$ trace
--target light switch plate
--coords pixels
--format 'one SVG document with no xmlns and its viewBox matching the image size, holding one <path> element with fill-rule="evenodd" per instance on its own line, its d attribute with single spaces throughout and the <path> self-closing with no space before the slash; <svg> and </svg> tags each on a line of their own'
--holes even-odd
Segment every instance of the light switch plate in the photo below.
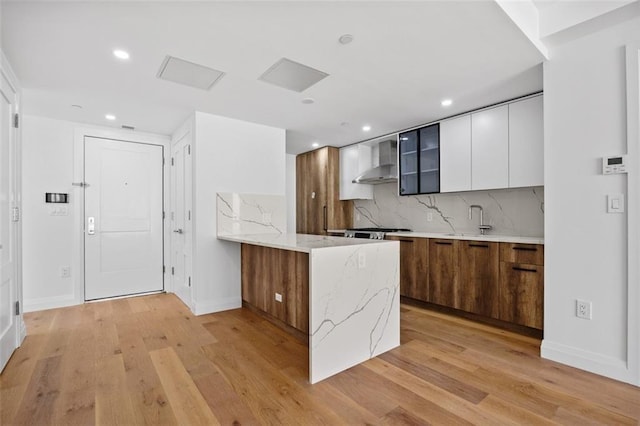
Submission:
<svg viewBox="0 0 640 426">
<path fill-rule="evenodd" d="M 607 213 L 624 213 L 625 209 L 625 199 L 624 194 L 616 194 L 607 194 Z"/>
</svg>

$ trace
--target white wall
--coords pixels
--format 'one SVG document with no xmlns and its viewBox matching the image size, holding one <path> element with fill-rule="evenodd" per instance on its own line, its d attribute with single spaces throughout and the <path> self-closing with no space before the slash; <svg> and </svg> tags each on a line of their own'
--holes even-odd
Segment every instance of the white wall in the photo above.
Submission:
<svg viewBox="0 0 640 426">
<path fill-rule="evenodd" d="M 287 232 L 292 233 L 296 233 L 296 155 L 288 154 L 286 156 L 286 195 L 287 217 Z"/>
<path fill-rule="evenodd" d="M 639 359 L 628 359 L 628 345 L 637 346 L 639 337 L 626 334 L 631 319 L 627 307 L 629 286 L 638 287 L 638 282 L 627 282 L 627 214 L 606 214 L 606 193 L 626 193 L 627 175 L 601 175 L 601 156 L 627 153 L 626 131 L 625 43 L 640 43 L 640 17 L 564 44 L 552 50 L 544 70 L 545 171 L 545 334 L 542 349 L 542 356 L 638 385 L 637 368 Z M 593 302 L 593 319 L 589 321 L 575 317 L 576 298 Z M 640 300 L 630 301 L 631 308 L 640 309 Z"/>
<path fill-rule="evenodd" d="M 79 178 L 74 172 L 81 160 L 74 150 L 78 129 L 86 129 L 93 132 L 114 135 L 120 135 L 126 140 L 135 135 L 145 135 L 106 127 L 88 126 L 84 124 L 26 115 L 22 119 L 23 135 L 22 140 L 23 218 L 23 290 L 25 311 L 29 311 L 59 307 L 82 303 L 84 299 L 79 247 L 81 235 L 81 189 L 70 184 Z M 44 203 L 45 192 L 69 193 L 68 216 L 50 216 L 51 204 Z M 71 266 L 71 278 L 60 278 L 60 270 L 62 266 Z"/>
<path fill-rule="evenodd" d="M 216 192 L 222 192 L 285 195 L 285 130 L 197 112 L 195 116 L 194 171 L 194 224 L 195 246 L 194 259 L 195 313 L 199 314 L 241 307 L 240 262 L 240 245 L 216 239 Z"/>
</svg>

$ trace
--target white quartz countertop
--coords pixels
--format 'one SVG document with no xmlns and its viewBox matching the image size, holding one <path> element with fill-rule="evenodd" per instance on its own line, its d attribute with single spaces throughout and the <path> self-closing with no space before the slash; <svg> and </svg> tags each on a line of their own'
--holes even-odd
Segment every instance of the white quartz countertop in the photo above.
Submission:
<svg viewBox="0 0 640 426">
<path fill-rule="evenodd" d="M 390 236 L 428 238 L 446 239 L 469 240 L 477 241 L 500 242 L 531 244 L 544 244 L 544 238 L 501 235 L 495 235 L 491 234 L 485 235 L 466 233 L 439 233 L 419 232 L 401 232 L 387 233 L 386 235 Z"/>
<path fill-rule="evenodd" d="M 304 234 L 286 233 L 284 234 L 262 234 L 228 235 L 218 235 L 217 238 L 221 240 L 257 245 L 274 248 L 308 253 L 315 249 L 321 249 L 335 247 L 377 244 L 388 244 L 392 241 L 360 239 Z"/>
</svg>

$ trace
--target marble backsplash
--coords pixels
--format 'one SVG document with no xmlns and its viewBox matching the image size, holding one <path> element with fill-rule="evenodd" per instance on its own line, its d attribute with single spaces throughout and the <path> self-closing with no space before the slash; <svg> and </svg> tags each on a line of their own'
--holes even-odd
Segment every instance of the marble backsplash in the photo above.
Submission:
<svg viewBox="0 0 640 426">
<path fill-rule="evenodd" d="M 238 193 L 217 193 L 217 235 L 239 235 L 273 233 L 285 234 L 287 217 L 285 195 L 250 194 Z"/>
<path fill-rule="evenodd" d="M 520 188 L 410 196 L 398 196 L 396 183 L 376 185 L 373 200 L 354 200 L 354 227 L 400 227 L 422 232 L 466 233 L 473 234 L 478 233 L 479 216 L 476 209 L 473 213 L 473 220 L 468 218 L 469 206 L 475 204 L 483 206 L 485 224 L 493 226 L 488 234 L 534 237 L 544 237 L 544 187 Z"/>
</svg>

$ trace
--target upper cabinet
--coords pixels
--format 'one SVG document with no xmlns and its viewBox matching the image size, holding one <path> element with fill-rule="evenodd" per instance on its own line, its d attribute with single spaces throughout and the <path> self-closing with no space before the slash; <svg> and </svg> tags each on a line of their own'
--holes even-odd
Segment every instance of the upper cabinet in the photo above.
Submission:
<svg viewBox="0 0 640 426">
<path fill-rule="evenodd" d="M 355 144 L 340 149 L 340 200 L 367 199 L 373 199 L 373 185 L 354 183 L 353 179 L 372 168 L 373 151 L 372 147 L 364 144 Z"/>
<path fill-rule="evenodd" d="M 543 96 L 537 96 L 509 104 L 509 187 L 517 187 L 540 186 L 544 185 L 543 164 L 544 135 L 543 128 Z"/>
<path fill-rule="evenodd" d="M 334 147 L 325 147 L 296 156 L 296 229 L 297 233 L 326 235 L 329 229 L 344 229 L 352 226 L 353 205 L 351 201 L 339 201 L 339 163 L 340 157 L 339 150 Z"/>
<path fill-rule="evenodd" d="M 541 94 L 531 97 L 446 120 L 440 123 L 441 177 L 441 192 L 450 192 L 536 186 L 543 186 L 543 98 Z"/>
<path fill-rule="evenodd" d="M 400 179 L 399 186 L 400 195 L 428 194 L 440 192 L 440 124 L 436 124 L 399 134 L 399 175 Z"/>
<path fill-rule="evenodd" d="M 441 168 L 440 174 L 441 184 L 441 192 L 445 192 L 468 191 L 472 189 L 471 182 L 471 115 L 465 115 L 457 118 L 444 121 L 440 123 L 440 136 Z"/>
<path fill-rule="evenodd" d="M 501 188 L 507 188 L 509 184 L 509 113 L 508 104 L 498 107 L 471 114 L 472 141 L 471 148 L 472 155 L 471 180 L 473 190 L 479 190 Z"/>
</svg>

